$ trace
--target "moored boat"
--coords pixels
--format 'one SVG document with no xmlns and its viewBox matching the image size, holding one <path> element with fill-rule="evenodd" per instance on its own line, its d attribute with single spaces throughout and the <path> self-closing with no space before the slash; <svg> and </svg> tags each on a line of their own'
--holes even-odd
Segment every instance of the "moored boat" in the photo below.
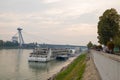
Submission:
<svg viewBox="0 0 120 80">
<path fill-rule="evenodd" d="M 29 58 L 28 56 L 28 61 L 42 62 L 47 62 L 51 60 L 51 56 L 52 52 L 51 49 L 45 48 L 38 48 L 34 49 L 32 53 L 31 52 Z"/>
<path fill-rule="evenodd" d="M 57 49 L 53 51 L 53 53 L 56 52 L 57 56 L 56 54 L 56 59 L 59 60 L 66 60 L 70 57 L 68 56 L 69 52 L 69 49 Z"/>
<path fill-rule="evenodd" d="M 58 60 L 67 60 L 69 58 L 68 55 L 59 55 L 55 58 Z"/>
</svg>

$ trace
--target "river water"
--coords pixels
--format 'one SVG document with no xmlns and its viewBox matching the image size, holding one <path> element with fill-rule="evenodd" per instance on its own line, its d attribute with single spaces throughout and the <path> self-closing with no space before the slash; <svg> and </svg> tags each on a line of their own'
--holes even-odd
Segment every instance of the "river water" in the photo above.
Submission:
<svg viewBox="0 0 120 80">
<path fill-rule="evenodd" d="M 29 55 L 30 52 L 31 54 L 32 50 L 26 49 L 1 49 L 0 52 L 0 80 L 46 80 L 51 76 L 55 74 L 60 71 L 61 68 L 67 65 L 72 61 L 74 61 L 72 60 L 76 58 L 75 57 L 71 58 L 66 61 L 56 61 L 56 60 L 48 62 L 48 63 L 31 62 L 30 61 L 29 63 L 27 59 Z"/>
</svg>

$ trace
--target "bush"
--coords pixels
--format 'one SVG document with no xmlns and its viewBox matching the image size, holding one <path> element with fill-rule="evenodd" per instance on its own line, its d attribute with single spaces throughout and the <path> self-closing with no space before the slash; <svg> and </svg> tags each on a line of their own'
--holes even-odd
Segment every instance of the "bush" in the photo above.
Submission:
<svg viewBox="0 0 120 80">
<path fill-rule="evenodd" d="M 107 46 L 110 51 L 110 53 L 113 53 L 114 45 L 115 44 L 111 41 L 109 41 L 108 43 L 107 41 Z"/>
</svg>

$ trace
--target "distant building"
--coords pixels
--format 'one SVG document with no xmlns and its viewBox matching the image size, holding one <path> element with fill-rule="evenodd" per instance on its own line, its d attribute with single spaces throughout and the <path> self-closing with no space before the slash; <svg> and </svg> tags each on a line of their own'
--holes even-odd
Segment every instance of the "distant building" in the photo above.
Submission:
<svg viewBox="0 0 120 80">
<path fill-rule="evenodd" d="M 14 43 L 18 43 L 18 37 L 14 36 L 12 38 L 12 42 Z"/>
</svg>

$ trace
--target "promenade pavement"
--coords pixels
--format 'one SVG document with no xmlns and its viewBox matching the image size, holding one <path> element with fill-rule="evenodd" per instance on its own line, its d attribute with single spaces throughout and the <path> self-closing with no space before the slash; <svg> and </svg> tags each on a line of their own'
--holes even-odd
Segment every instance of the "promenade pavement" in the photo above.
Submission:
<svg viewBox="0 0 120 80">
<path fill-rule="evenodd" d="M 120 80 L 120 56 L 115 55 L 102 52 L 103 51 L 99 51 L 91 50 L 92 56 L 93 59 L 97 69 L 100 75 L 102 80 Z"/>
</svg>

